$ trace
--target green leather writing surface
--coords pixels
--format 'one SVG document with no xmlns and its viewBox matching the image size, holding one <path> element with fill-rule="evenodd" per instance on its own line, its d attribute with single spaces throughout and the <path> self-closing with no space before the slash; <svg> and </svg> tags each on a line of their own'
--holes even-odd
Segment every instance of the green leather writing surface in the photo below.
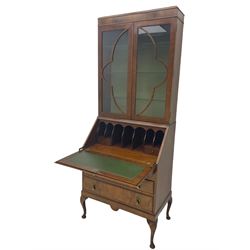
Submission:
<svg viewBox="0 0 250 250">
<path fill-rule="evenodd" d="M 131 162 L 111 157 L 85 151 L 81 151 L 73 154 L 59 161 L 63 163 L 71 166 L 74 167 L 74 164 L 78 169 L 80 168 L 84 170 L 87 170 L 95 172 L 104 172 L 123 177 L 128 179 L 132 179 L 142 172 L 143 171 L 143 167 L 135 164 Z"/>
</svg>

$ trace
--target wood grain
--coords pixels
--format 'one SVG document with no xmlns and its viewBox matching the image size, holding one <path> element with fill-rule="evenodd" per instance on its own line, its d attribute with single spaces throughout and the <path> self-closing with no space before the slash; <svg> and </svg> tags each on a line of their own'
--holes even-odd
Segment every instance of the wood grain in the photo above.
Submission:
<svg viewBox="0 0 250 250">
<path fill-rule="evenodd" d="M 83 190 L 87 190 L 86 191 L 102 197 L 110 199 L 116 202 L 119 202 L 124 204 L 144 211 L 151 212 L 152 212 L 152 204 L 153 202 L 152 197 L 134 192 L 129 190 L 96 180 L 96 179 L 85 177 L 84 185 Z"/>
<path fill-rule="evenodd" d="M 123 148 L 119 146 L 114 146 L 116 145 L 111 146 L 99 144 L 95 144 L 87 148 L 87 151 L 92 152 L 103 154 L 109 156 L 115 157 L 116 158 L 125 160 L 140 164 L 144 166 L 152 167 L 155 162 L 156 162 L 157 158 L 157 156 L 143 153 L 143 152 L 135 150 L 131 150 L 130 148 Z"/>
<path fill-rule="evenodd" d="M 102 26 L 103 25 L 107 25 L 117 23 L 115 24 L 131 22 L 136 22 L 146 20 L 155 20 L 163 18 L 169 18 L 173 17 L 178 19 L 183 22 L 184 19 L 184 15 L 177 6 L 171 6 L 173 7 L 155 9 L 151 10 L 138 12 L 128 13 L 118 15 L 114 15 L 105 17 L 100 17 L 98 20 L 98 25 Z"/>
</svg>

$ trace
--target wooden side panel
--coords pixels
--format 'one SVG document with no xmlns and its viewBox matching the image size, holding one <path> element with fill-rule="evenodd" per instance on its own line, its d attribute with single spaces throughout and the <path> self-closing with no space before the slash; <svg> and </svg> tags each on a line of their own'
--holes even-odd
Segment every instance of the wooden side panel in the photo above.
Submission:
<svg viewBox="0 0 250 250">
<path fill-rule="evenodd" d="M 170 124 L 176 121 L 176 115 L 177 105 L 178 93 L 179 79 L 180 67 L 181 55 L 182 43 L 183 27 L 183 23 L 177 19 L 176 33 L 175 44 L 174 58 L 173 73 L 174 71 L 172 83 L 171 99 L 171 103 L 170 108 L 171 106 L 170 114 L 170 118 L 169 122 Z"/>
<path fill-rule="evenodd" d="M 164 133 L 166 133 L 163 143 L 162 148 L 160 152 L 158 165 L 156 175 L 156 180 L 155 201 L 154 212 L 156 213 L 162 206 L 170 192 L 171 192 L 172 176 L 173 153 L 174 149 L 175 124 L 175 123 L 168 127 L 168 130 Z"/>
</svg>

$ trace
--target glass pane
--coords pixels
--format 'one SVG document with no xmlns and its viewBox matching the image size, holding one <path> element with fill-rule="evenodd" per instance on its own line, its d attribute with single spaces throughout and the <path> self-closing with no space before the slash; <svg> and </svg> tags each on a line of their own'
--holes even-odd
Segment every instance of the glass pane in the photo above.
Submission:
<svg viewBox="0 0 250 250">
<path fill-rule="evenodd" d="M 111 31 L 103 32 L 102 37 L 103 40 L 102 45 L 102 61 L 103 69 L 102 67 L 103 100 L 103 112 L 111 113 L 126 114 L 127 112 L 127 92 L 128 70 L 128 30 L 115 30 Z"/>
<path fill-rule="evenodd" d="M 152 117 L 156 117 L 163 118 L 165 113 L 166 99 L 167 72 L 168 54 L 170 42 L 170 25 L 159 25 L 153 26 L 142 27 L 138 29 L 138 37 L 137 60 L 137 71 L 136 94 L 136 115 Z"/>
</svg>

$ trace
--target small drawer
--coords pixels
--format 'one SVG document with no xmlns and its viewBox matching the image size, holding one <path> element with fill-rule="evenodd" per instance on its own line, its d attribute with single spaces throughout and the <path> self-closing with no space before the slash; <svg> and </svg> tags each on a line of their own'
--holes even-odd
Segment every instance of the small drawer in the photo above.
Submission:
<svg viewBox="0 0 250 250">
<path fill-rule="evenodd" d="M 85 176 L 84 179 L 84 191 L 86 191 L 93 194 L 98 195 L 104 198 L 107 198 L 116 202 L 119 202 L 126 205 L 131 206 L 138 209 L 147 211 L 151 212 L 152 210 L 153 201 L 152 197 L 148 196 L 132 191 L 110 184 L 94 179 Z"/>
</svg>

